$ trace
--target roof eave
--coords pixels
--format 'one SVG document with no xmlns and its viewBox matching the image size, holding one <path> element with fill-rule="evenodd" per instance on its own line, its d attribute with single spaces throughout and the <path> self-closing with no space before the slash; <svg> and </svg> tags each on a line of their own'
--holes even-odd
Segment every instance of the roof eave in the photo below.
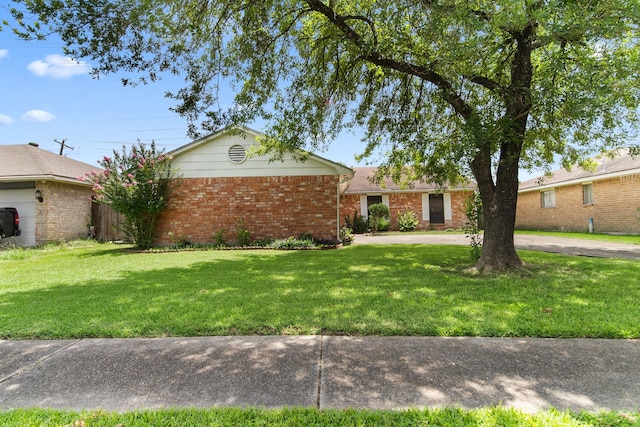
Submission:
<svg viewBox="0 0 640 427">
<path fill-rule="evenodd" d="M 0 178 L 0 182 L 14 182 L 35 181 L 39 181 L 43 182 L 50 181 L 85 186 L 90 188 L 91 184 L 78 179 L 54 175 L 14 175 L 12 176 L 6 176 Z"/>
</svg>

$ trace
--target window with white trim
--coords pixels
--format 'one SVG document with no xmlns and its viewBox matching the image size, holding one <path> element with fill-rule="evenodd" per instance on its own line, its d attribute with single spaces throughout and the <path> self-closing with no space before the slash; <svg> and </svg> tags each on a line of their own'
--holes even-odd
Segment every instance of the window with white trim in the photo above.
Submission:
<svg viewBox="0 0 640 427">
<path fill-rule="evenodd" d="M 593 204 L 593 188 L 591 183 L 587 183 L 589 184 L 585 184 L 582 186 L 583 194 L 583 204 L 588 205 Z"/>
<path fill-rule="evenodd" d="M 541 194 L 541 207 L 544 208 L 550 208 L 555 207 L 556 203 L 555 196 L 555 189 L 551 189 L 553 190 L 542 191 Z"/>
</svg>

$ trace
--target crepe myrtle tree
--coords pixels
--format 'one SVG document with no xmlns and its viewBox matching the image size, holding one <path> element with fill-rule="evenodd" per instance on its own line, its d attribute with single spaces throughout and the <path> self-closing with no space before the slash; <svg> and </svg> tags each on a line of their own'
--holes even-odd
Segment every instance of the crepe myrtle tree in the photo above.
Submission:
<svg viewBox="0 0 640 427">
<path fill-rule="evenodd" d="M 93 184 L 93 189 L 96 193 L 96 200 L 110 206 L 116 211 L 122 214 L 126 218 L 125 232 L 134 244 L 141 249 L 147 249 L 151 247 L 154 241 L 155 228 L 159 215 L 167 206 L 169 200 L 179 186 L 180 181 L 171 167 L 171 156 L 157 150 L 153 142 L 149 145 L 139 142 L 132 146 L 128 152 L 125 145 L 120 152 L 114 150 L 112 157 L 105 156 L 99 163 L 103 170 L 101 174 L 94 171 L 86 175 L 85 180 Z"/>
<path fill-rule="evenodd" d="M 224 125 L 264 120 L 268 125 L 261 147 L 275 157 L 297 148 L 322 149 L 346 129 L 361 129 L 366 146 L 361 158 L 378 158 L 382 163 L 378 171 L 397 180 L 427 180 L 449 185 L 462 178 L 475 179 L 481 196 L 485 230 L 482 252 L 475 266 L 480 270 L 521 268 L 522 263 L 515 250 L 513 237 L 520 168 L 542 171 L 558 160 L 566 166 L 584 161 L 593 154 L 626 145 L 637 126 L 640 2 L 633 0 L 311 0 L 137 0 L 13 0 L 13 29 L 25 38 L 42 38 L 53 32 L 63 39 L 68 56 L 93 60 L 95 74 L 126 73 L 123 84 L 147 83 L 171 73 L 185 77 L 184 86 L 167 95 L 176 99 L 175 111 L 188 119 L 191 133 L 210 132 Z M 230 83 L 235 90 L 235 107 L 223 111 L 219 106 L 231 103 L 221 97 L 221 88 Z"/>
</svg>

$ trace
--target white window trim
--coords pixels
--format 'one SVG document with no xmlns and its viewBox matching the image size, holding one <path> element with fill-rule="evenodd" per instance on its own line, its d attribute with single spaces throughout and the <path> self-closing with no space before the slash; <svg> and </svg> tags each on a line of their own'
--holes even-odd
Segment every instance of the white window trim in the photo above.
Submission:
<svg viewBox="0 0 640 427">
<path fill-rule="evenodd" d="M 430 221 L 429 202 L 429 193 L 423 193 L 422 196 L 422 213 L 423 213 L 422 217 L 423 221 Z"/>
<path fill-rule="evenodd" d="M 360 215 L 365 218 L 369 217 L 368 216 L 367 196 L 366 194 L 360 196 Z"/>
</svg>

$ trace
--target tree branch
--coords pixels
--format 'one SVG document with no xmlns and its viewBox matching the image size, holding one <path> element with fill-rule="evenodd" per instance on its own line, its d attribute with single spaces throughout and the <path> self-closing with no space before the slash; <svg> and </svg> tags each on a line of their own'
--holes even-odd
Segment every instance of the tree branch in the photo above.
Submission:
<svg viewBox="0 0 640 427">
<path fill-rule="evenodd" d="M 375 49 L 375 45 L 371 46 L 364 40 L 362 36 L 349 26 L 344 17 L 339 14 L 333 9 L 319 0 L 305 0 L 311 10 L 315 11 L 325 16 L 327 20 L 340 30 L 345 36 L 349 40 L 363 52 L 361 56 L 363 59 L 376 65 L 391 69 L 407 74 L 413 75 L 425 80 L 439 87 L 445 94 L 445 98 L 448 102 L 460 116 L 467 120 L 472 116 L 473 111 L 469 105 L 455 91 L 450 83 L 444 77 L 430 69 L 420 65 L 399 61 L 389 57 L 385 57 Z"/>
</svg>

